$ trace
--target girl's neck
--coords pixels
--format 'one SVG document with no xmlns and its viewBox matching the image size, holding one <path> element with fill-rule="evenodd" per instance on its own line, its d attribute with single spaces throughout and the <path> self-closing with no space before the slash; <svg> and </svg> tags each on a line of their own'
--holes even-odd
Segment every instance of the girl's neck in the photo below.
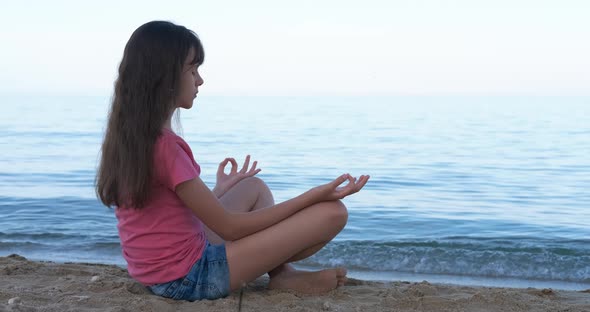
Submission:
<svg viewBox="0 0 590 312">
<path fill-rule="evenodd" d="M 163 128 L 170 130 L 172 130 L 171 122 L 172 116 L 170 116 L 166 121 L 163 126 Z"/>
</svg>

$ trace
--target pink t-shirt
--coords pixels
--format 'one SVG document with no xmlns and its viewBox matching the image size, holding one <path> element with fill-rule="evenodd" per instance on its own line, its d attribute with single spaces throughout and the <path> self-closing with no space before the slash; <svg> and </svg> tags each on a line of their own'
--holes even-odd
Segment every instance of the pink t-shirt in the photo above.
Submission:
<svg viewBox="0 0 590 312">
<path fill-rule="evenodd" d="M 183 139 L 165 128 L 155 144 L 153 180 L 149 199 L 143 208 L 138 210 L 131 207 L 118 207 L 115 211 L 123 255 L 128 264 L 128 272 L 134 279 L 147 286 L 171 281 L 185 276 L 193 265 L 201 256 L 206 244 L 206 238 L 201 222 L 181 200 L 175 193 L 175 187 L 179 184 L 199 176 L 200 168 L 194 159 L 191 149 Z"/>
</svg>

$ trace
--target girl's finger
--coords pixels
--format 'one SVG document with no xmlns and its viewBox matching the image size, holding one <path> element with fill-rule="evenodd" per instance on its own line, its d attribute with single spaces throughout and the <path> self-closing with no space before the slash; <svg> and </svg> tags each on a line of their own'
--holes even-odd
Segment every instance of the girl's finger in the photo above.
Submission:
<svg viewBox="0 0 590 312">
<path fill-rule="evenodd" d="M 255 175 L 261 171 L 261 169 L 258 169 L 252 172 L 253 171 L 251 171 L 246 175 L 250 177 Z"/>
<path fill-rule="evenodd" d="M 344 174 L 342 175 L 331 182 L 332 186 L 335 188 L 342 184 L 342 183 L 348 179 L 349 175 L 350 174 Z"/>
<path fill-rule="evenodd" d="M 244 162 L 242 169 L 241 168 L 240 173 L 246 173 L 248 169 L 250 159 L 250 155 L 247 155 Z"/>
<path fill-rule="evenodd" d="M 229 160 L 228 158 L 224 159 L 219 165 L 218 170 L 218 174 L 224 173 L 225 166 L 226 166 Z"/>
<path fill-rule="evenodd" d="M 355 180 L 357 179 L 349 175 L 348 180 L 349 181 L 347 185 L 346 185 L 344 189 L 347 191 L 347 195 L 351 194 L 355 187 Z"/>
<path fill-rule="evenodd" d="M 367 175 L 365 176 L 361 176 L 361 179 L 360 177 L 359 181 L 356 186 L 357 192 L 361 190 L 366 184 L 371 176 Z"/>
<path fill-rule="evenodd" d="M 252 167 L 248 172 L 249 174 L 255 171 L 256 171 L 257 161 L 254 161 Z"/>
<path fill-rule="evenodd" d="M 231 172 L 233 174 L 237 173 L 237 169 L 238 167 L 237 163 L 234 158 L 229 158 L 229 162 L 230 161 L 232 165 Z"/>
<path fill-rule="evenodd" d="M 341 199 L 352 194 L 356 193 L 362 189 L 367 182 L 370 176 L 366 175 L 361 175 L 358 179 L 353 177 L 349 177 L 348 179 L 349 181 L 347 185 L 343 187 L 336 190 L 336 196 L 337 196 Z"/>
<path fill-rule="evenodd" d="M 338 197 L 343 198 L 351 194 L 354 190 L 355 186 L 354 182 L 354 178 L 352 176 L 348 175 L 347 180 L 348 178 L 348 182 L 344 187 L 337 189 Z"/>
<path fill-rule="evenodd" d="M 355 183 L 354 189 L 355 187 L 354 193 L 358 192 L 366 184 L 367 180 L 367 176 L 361 175 L 357 181 Z"/>
</svg>

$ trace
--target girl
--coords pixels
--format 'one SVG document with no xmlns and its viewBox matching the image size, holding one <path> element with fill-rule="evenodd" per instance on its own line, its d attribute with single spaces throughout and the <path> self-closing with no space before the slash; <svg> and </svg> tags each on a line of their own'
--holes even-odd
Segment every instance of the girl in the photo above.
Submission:
<svg viewBox="0 0 590 312">
<path fill-rule="evenodd" d="M 219 165 L 216 184 L 211 192 L 199 177 L 200 170 L 187 143 L 171 130 L 171 117 L 178 108 L 190 109 L 203 81 L 198 70 L 204 59 L 204 50 L 197 35 L 185 27 L 162 21 L 153 21 L 143 25 L 134 32 L 126 45 L 117 78 L 97 176 L 97 194 L 106 206 L 115 206 L 123 255 L 127 262 L 129 274 L 157 295 L 176 299 L 193 300 L 221 298 L 267 272 L 270 276 L 269 289 L 290 289 L 307 293 L 326 292 L 346 282 L 346 269 L 340 268 L 311 272 L 296 271 L 289 263 L 311 256 L 329 242 L 342 230 L 347 220 L 347 209 L 339 200 L 360 190 L 368 180 L 368 175 L 357 179 L 345 174 L 327 184 L 318 186 L 290 200 L 276 204 L 266 184 L 254 176 L 260 171 L 248 155 L 240 171 L 234 158 L 227 158 Z M 232 167 L 228 175 L 223 171 L 230 162 Z"/>
</svg>

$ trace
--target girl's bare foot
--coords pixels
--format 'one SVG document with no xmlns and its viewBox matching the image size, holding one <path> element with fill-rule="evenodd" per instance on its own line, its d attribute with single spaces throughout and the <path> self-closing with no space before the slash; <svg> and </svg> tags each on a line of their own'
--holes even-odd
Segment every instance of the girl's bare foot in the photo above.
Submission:
<svg viewBox="0 0 590 312">
<path fill-rule="evenodd" d="M 347 273 L 346 269 L 342 268 L 339 268 L 340 271 L 338 272 L 337 277 L 338 282 L 337 285 L 338 287 L 343 286 L 344 286 L 348 279 L 346 275 Z"/>
<path fill-rule="evenodd" d="M 271 289 L 285 289 L 294 290 L 298 292 L 309 294 L 315 294 L 324 293 L 343 285 L 346 281 L 346 269 L 342 268 L 337 268 L 335 269 L 328 269 L 320 271 L 311 272 L 291 270 L 285 270 L 271 277 L 268 287 Z"/>
</svg>

